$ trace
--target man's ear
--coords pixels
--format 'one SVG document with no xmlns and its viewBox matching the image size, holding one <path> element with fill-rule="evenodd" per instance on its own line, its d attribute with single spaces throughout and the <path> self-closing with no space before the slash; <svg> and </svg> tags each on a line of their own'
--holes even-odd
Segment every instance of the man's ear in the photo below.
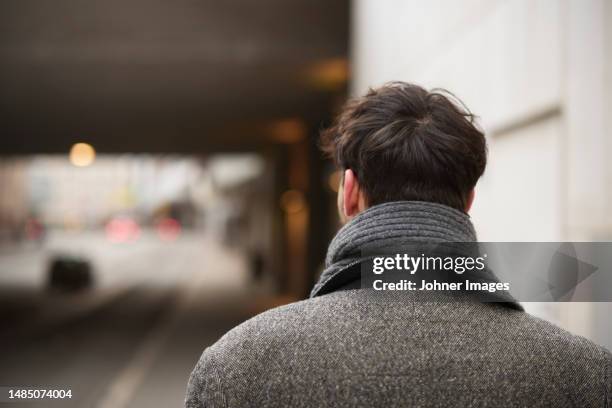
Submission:
<svg viewBox="0 0 612 408">
<path fill-rule="evenodd" d="M 343 184 L 343 209 L 344 216 L 348 219 L 357 214 L 360 210 L 360 186 L 354 173 L 350 168 L 344 171 Z"/>
<path fill-rule="evenodd" d="M 470 211 L 475 198 L 475 189 L 472 189 L 469 194 L 468 197 L 466 204 L 465 212 L 467 213 Z"/>
</svg>

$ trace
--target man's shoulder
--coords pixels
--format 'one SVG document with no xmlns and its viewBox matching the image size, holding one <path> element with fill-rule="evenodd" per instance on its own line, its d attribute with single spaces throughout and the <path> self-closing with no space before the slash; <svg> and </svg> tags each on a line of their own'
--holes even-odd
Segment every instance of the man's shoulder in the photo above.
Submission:
<svg viewBox="0 0 612 408">
<path fill-rule="evenodd" d="M 529 369 L 534 373 L 534 377 L 545 374 L 544 381 L 562 383 L 564 391 L 569 394 L 571 389 L 571 396 L 574 406 L 593 406 L 592 401 L 597 401 L 598 395 L 602 406 L 612 406 L 612 354 L 605 348 L 582 336 L 571 333 L 552 323 L 523 312 L 518 318 L 514 327 L 516 337 L 517 347 L 508 350 L 521 350 L 521 354 L 529 358 Z"/>
<path fill-rule="evenodd" d="M 254 347 L 258 343 L 262 343 L 263 348 L 270 349 L 280 346 L 294 344 L 297 335 L 301 333 L 308 334 L 310 326 L 321 323 L 327 317 L 329 309 L 335 307 L 342 302 L 341 298 L 347 298 L 341 293 L 298 301 L 270 309 L 255 316 L 245 321 L 228 332 L 211 347 L 211 352 L 222 354 L 229 353 L 233 355 L 242 352 L 247 352 L 247 348 Z"/>
<path fill-rule="evenodd" d="M 273 375 L 273 371 L 289 359 L 290 350 L 301 337 L 308 332 L 313 319 L 320 315 L 321 308 L 325 308 L 331 297 L 324 297 L 304 300 L 273 308 L 255 316 L 232 329 L 204 351 L 190 376 L 185 404 L 189 408 L 202 407 L 204 401 L 213 406 L 233 406 L 232 402 L 249 400 L 247 395 L 252 394 L 257 387 L 254 383 L 254 379 L 260 382 L 265 381 L 264 377 L 266 373 Z M 231 383 L 231 390 L 225 389 Z"/>
<path fill-rule="evenodd" d="M 515 340 L 519 342 L 524 342 L 531 345 L 539 345 L 544 348 L 561 352 L 560 355 L 567 357 L 576 356 L 585 356 L 592 355 L 600 358 L 609 352 L 604 348 L 584 337 L 570 332 L 553 323 L 525 312 L 511 314 L 505 322 L 499 323 L 506 328 L 515 336 Z"/>
</svg>

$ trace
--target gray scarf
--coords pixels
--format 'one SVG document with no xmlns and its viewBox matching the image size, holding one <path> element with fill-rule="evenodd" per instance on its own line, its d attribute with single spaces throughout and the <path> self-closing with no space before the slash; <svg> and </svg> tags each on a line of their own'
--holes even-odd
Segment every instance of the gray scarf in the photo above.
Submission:
<svg viewBox="0 0 612 408">
<path fill-rule="evenodd" d="M 366 246 L 375 247 L 394 247 L 412 243 L 440 243 L 477 242 L 477 237 L 469 216 L 465 213 L 444 205 L 429 202 L 409 201 L 400 201 L 380 204 L 369 208 L 359 214 L 339 230 L 328 248 L 325 268 L 309 297 L 319 296 L 334 290 L 352 280 L 359 279 L 359 264 L 365 259 L 361 252 Z M 508 293 L 492 300 L 511 303 L 514 308 L 521 308 Z M 497 280 L 494 275 L 489 271 L 488 280 Z"/>
</svg>

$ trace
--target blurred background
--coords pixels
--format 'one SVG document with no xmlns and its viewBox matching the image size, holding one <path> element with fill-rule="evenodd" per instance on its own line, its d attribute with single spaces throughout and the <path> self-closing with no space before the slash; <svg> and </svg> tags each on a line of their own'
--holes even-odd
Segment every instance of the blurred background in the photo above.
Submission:
<svg viewBox="0 0 612 408">
<path fill-rule="evenodd" d="M 472 216 L 482 241 L 609 241 L 612 235 L 612 165 L 606 160 L 612 141 L 612 3 L 605 0 L 438 0 L 429 2 L 392 0 L 147 1 L 5 0 L 0 5 L 0 342 L 0 386 L 58 386 L 73 389 L 73 398 L 55 405 L 81 407 L 181 407 L 188 376 L 203 349 L 236 324 L 268 308 L 306 297 L 321 268 L 327 246 L 338 226 L 335 203 L 338 175 L 317 150 L 317 133 L 332 120 L 346 98 L 393 79 L 452 90 L 480 117 L 489 141 L 490 164 L 479 186 Z M 611 306 L 603 303 L 526 304 L 529 311 L 612 348 Z M 49 406 L 49 401 L 19 406 Z"/>
</svg>

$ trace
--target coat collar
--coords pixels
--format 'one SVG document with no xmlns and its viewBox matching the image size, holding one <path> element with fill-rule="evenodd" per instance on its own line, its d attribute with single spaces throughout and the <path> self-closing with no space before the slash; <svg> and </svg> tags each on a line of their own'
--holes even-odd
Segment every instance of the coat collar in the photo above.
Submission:
<svg viewBox="0 0 612 408">
<path fill-rule="evenodd" d="M 311 293 L 311 298 L 346 288 L 358 288 L 361 277 L 361 264 L 368 259 L 362 253 L 366 247 L 400 247 L 406 244 L 469 243 L 477 241 L 475 230 L 468 215 L 460 211 L 440 204 L 414 201 L 400 201 L 381 204 L 369 208 L 361 213 L 340 229 L 330 244 L 326 259 L 326 267 Z M 488 295 L 489 301 L 506 303 L 513 308 L 522 310 L 521 306 L 506 292 L 495 292 L 499 294 Z M 491 272 L 485 277 L 489 281 L 498 281 Z"/>
</svg>

